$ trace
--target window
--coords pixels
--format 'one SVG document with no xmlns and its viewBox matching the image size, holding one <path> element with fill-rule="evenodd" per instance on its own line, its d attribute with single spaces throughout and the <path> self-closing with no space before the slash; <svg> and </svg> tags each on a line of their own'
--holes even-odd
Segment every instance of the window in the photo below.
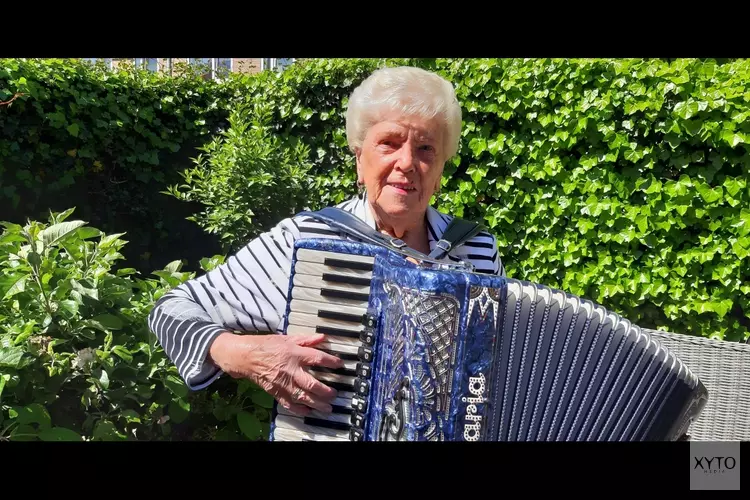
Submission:
<svg viewBox="0 0 750 500">
<path fill-rule="evenodd" d="M 158 71 L 158 62 L 157 58 L 135 58 L 135 66 L 138 68 L 144 68 L 150 71 L 154 72 Z"/>
<path fill-rule="evenodd" d="M 262 58 L 261 61 L 261 70 L 267 70 L 282 71 L 292 64 L 296 60 L 293 58 Z"/>
<path fill-rule="evenodd" d="M 232 62 L 231 58 L 189 58 L 188 60 L 190 65 L 198 66 L 205 69 L 205 76 L 213 79 L 221 77 L 232 71 Z"/>
<path fill-rule="evenodd" d="M 100 62 L 103 62 L 107 68 L 112 69 L 113 65 L 113 59 L 111 58 L 82 58 L 82 60 L 87 61 L 93 64 L 96 64 Z"/>
</svg>

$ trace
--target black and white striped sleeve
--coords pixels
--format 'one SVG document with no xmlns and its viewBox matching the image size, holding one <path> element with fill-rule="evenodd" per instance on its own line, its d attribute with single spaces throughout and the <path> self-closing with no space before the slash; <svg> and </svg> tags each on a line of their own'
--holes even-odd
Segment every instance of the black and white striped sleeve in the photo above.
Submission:
<svg viewBox="0 0 750 500">
<path fill-rule="evenodd" d="M 170 360 L 174 363 L 190 390 L 199 390 L 206 387 L 222 374 L 216 366 L 205 360 L 212 341 L 223 332 L 238 331 L 280 333 L 282 329 L 294 241 L 300 234 L 292 219 L 286 219 L 270 230 L 261 234 L 236 253 L 228 257 L 224 264 L 173 289 L 157 301 L 149 315 L 148 323 Z"/>
</svg>

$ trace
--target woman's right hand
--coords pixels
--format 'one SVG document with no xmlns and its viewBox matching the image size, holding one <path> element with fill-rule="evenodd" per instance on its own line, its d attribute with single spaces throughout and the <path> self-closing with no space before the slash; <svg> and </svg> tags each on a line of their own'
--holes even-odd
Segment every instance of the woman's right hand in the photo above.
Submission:
<svg viewBox="0 0 750 500">
<path fill-rule="evenodd" d="M 209 349 L 209 359 L 220 369 L 234 378 L 245 378 L 251 380 L 276 399 L 282 406 L 299 415 L 307 415 L 313 409 L 328 413 L 332 410 L 330 403 L 336 398 L 337 391 L 321 382 L 306 371 L 308 367 L 319 366 L 331 368 L 339 368 L 343 366 L 343 360 L 312 347 L 325 340 L 324 335 L 294 336 L 273 334 L 263 335 L 237 335 L 226 331 L 216 338 Z"/>
</svg>

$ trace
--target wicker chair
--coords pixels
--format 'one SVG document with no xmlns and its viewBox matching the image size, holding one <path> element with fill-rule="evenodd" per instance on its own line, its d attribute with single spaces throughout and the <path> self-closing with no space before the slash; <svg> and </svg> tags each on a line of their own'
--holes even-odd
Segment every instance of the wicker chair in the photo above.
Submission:
<svg viewBox="0 0 750 500">
<path fill-rule="evenodd" d="M 650 330 L 645 330 L 663 345 L 674 352 L 703 382 L 709 393 L 709 399 L 700 417 L 689 429 L 689 440 L 694 441 L 737 441 L 750 440 L 750 345 L 687 335 Z"/>
</svg>

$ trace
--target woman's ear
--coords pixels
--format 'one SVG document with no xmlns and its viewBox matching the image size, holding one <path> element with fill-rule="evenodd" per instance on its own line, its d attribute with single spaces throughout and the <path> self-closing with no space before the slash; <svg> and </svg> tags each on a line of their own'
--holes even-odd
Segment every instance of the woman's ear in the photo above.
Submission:
<svg viewBox="0 0 750 500">
<path fill-rule="evenodd" d="M 356 161 L 357 174 L 358 178 L 358 183 L 360 184 L 364 184 L 364 178 L 362 170 L 361 159 L 361 148 L 355 148 L 354 152 Z"/>
</svg>

